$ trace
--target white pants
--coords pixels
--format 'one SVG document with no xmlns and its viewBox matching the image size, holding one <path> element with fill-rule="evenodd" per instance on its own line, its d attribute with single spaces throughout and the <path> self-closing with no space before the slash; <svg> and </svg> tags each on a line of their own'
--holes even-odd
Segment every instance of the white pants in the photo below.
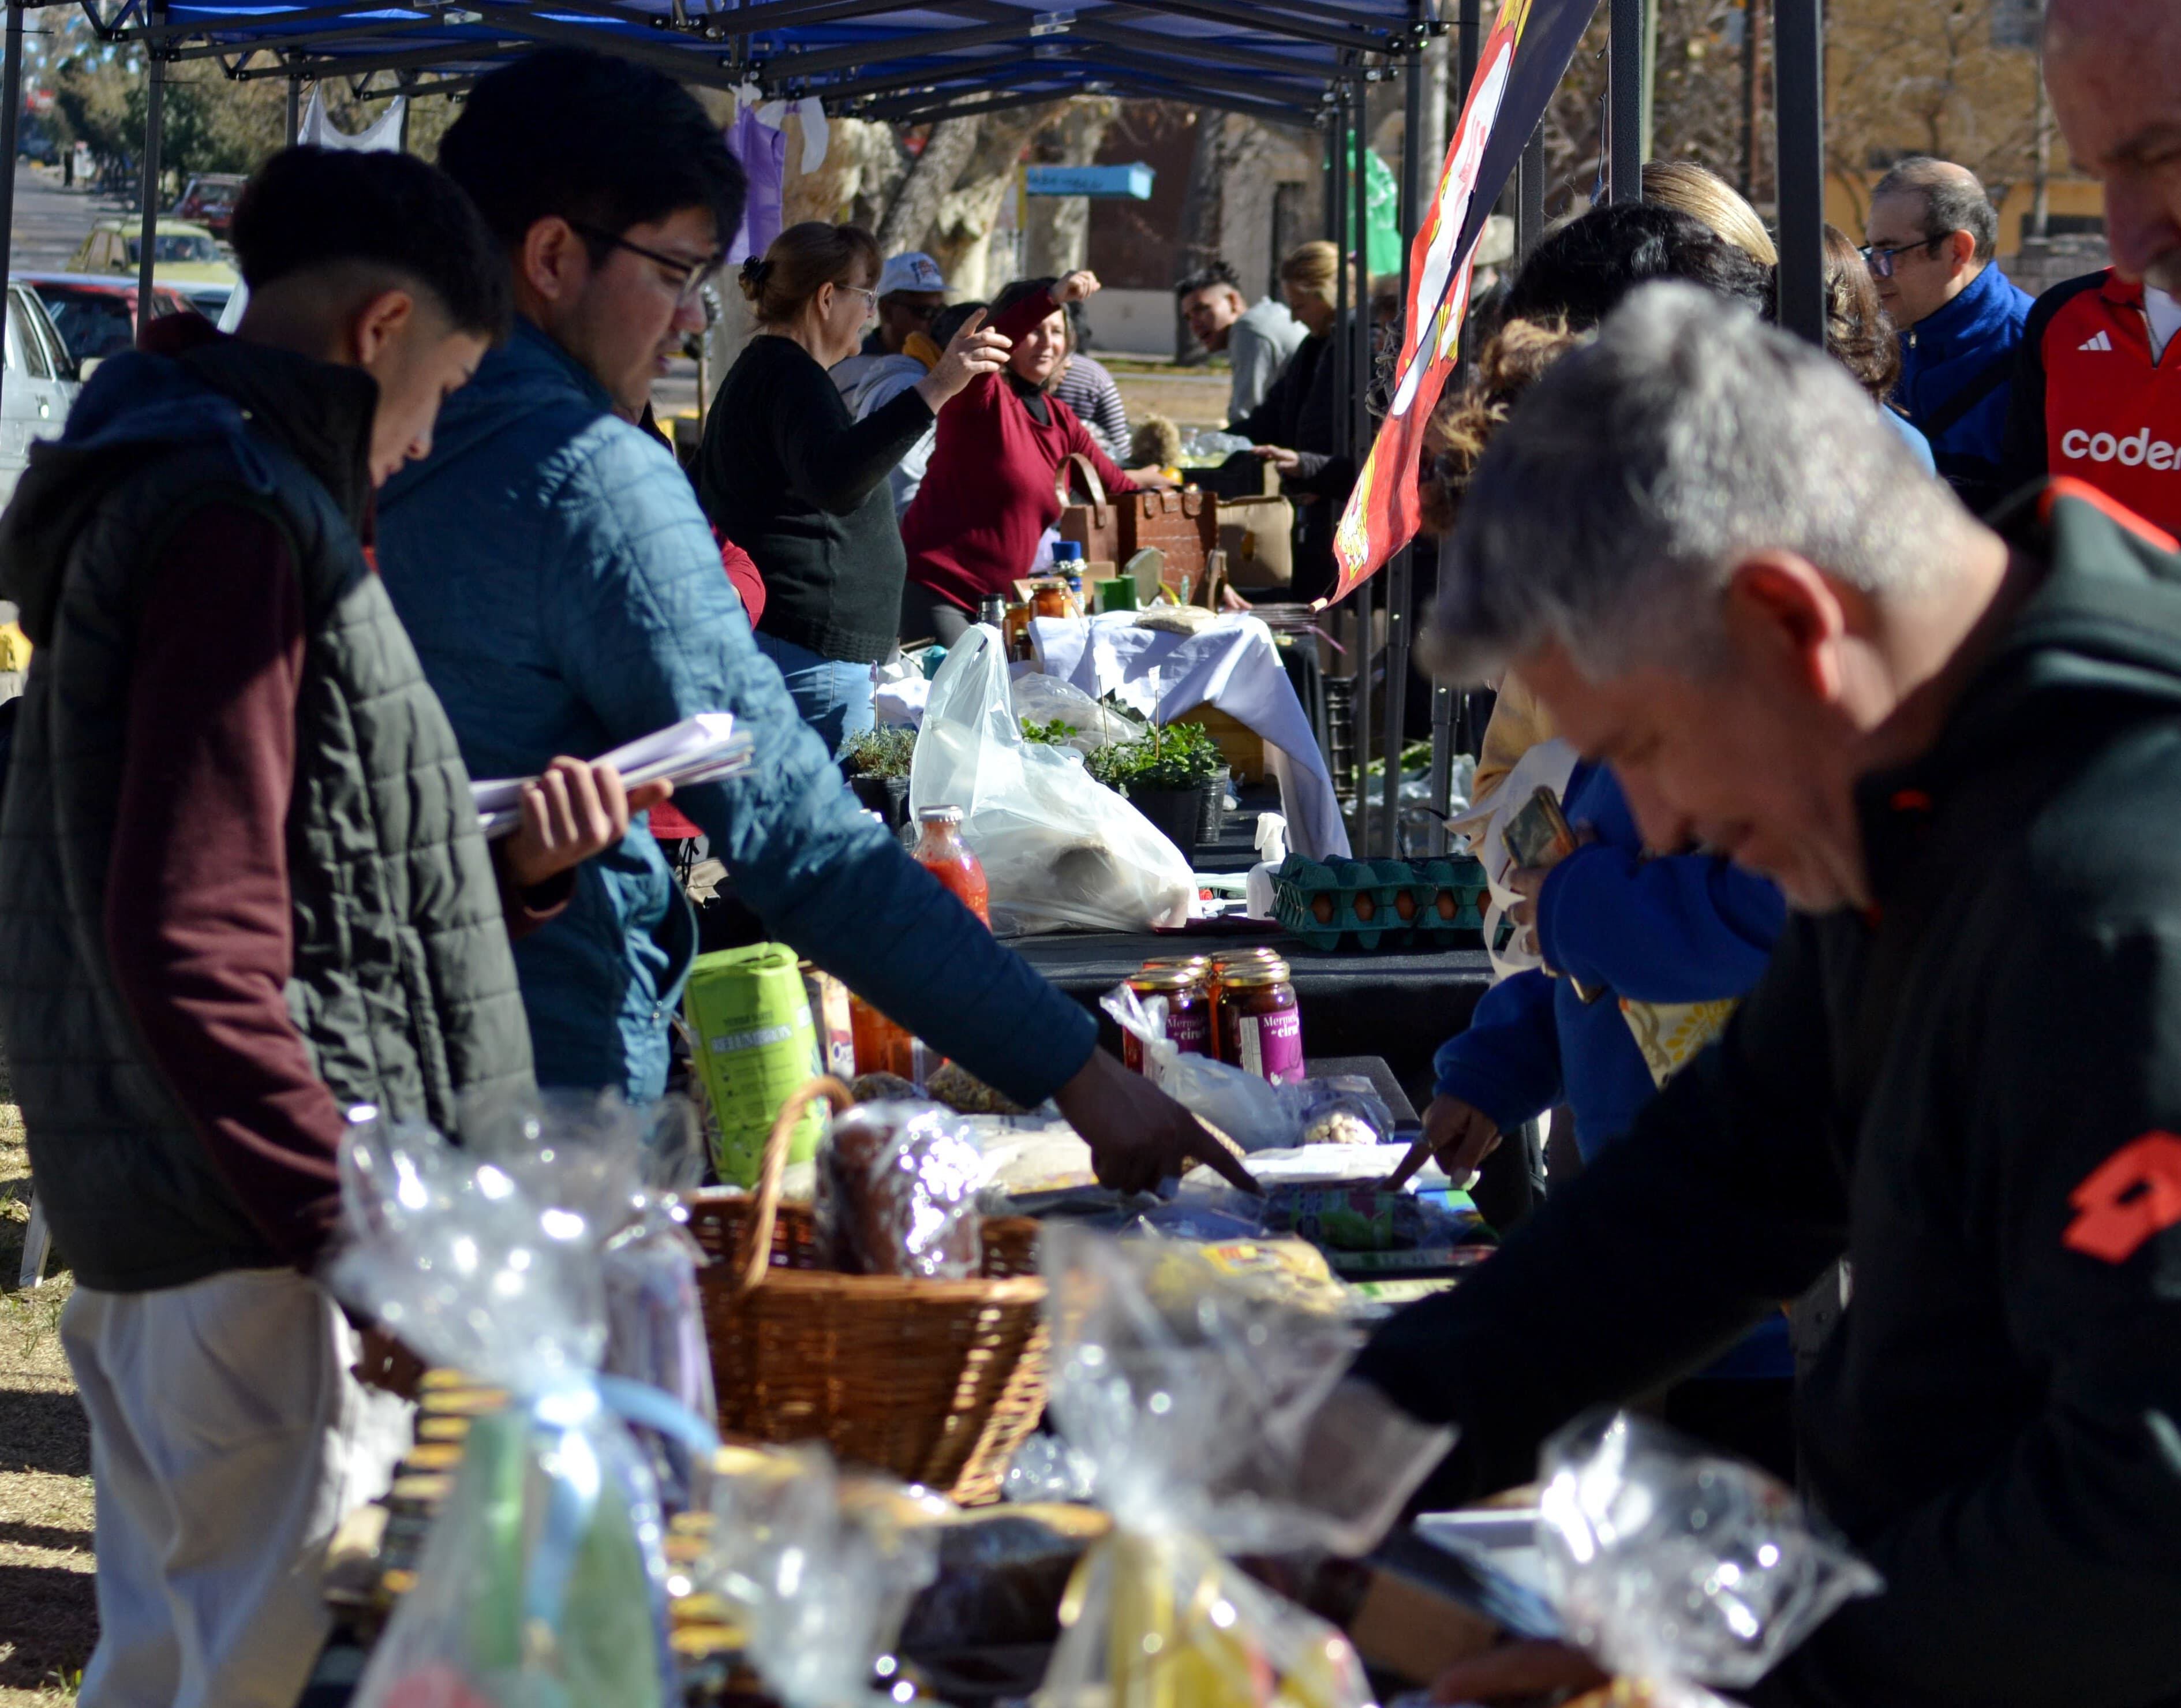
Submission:
<svg viewBox="0 0 2181 1708">
<path fill-rule="evenodd" d="M 131 1295 L 78 1288 L 63 1313 L 63 1340 L 91 1425 L 100 1636 L 77 1700 L 80 1708 L 293 1708 L 329 1632 L 318 1580 L 324 1548 L 344 1515 L 383 1492 L 411 1436 L 408 1406 L 352 1376 L 357 1338 L 329 1296 L 291 1269 L 229 1272 L 187 1286 Z"/>
</svg>

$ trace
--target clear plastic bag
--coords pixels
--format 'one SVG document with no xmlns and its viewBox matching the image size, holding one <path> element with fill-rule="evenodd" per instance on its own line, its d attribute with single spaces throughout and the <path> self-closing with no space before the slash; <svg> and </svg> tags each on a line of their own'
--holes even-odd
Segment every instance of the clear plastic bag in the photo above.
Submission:
<svg viewBox="0 0 2181 1708">
<path fill-rule="evenodd" d="M 1322 1549 L 1352 1555 L 1371 1547 L 1453 1438 L 1401 1413 L 1374 1390 L 1344 1379 L 1361 1337 L 1333 1318 L 1289 1308 L 1226 1277 L 1200 1252 L 1179 1241 L 1113 1240 L 1074 1226 L 1049 1227 L 1041 1246 L 1055 1337 L 1051 1410 L 1066 1440 L 1094 1465 L 1098 1501 L 1113 1516 L 1115 1530 L 1085 1558 L 1063 1608 L 1063 1631 L 1044 1683 L 1048 1700 L 1107 1702 L 1111 1708 L 1253 1708 L 1274 1697 L 1302 1708 L 1360 1708 L 1371 1696 L 1353 1650 L 1335 1629 L 1252 1582 L 1223 1556 Z"/>
<path fill-rule="evenodd" d="M 817 1156 L 814 1214 L 819 1248 L 832 1268 L 842 1273 L 966 1280 L 982 1273 L 983 1255 L 979 1197 L 989 1171 L 969 1120 L 935 1103 L 881 1103 L 855 1106 L 833 1119 Z"/>
<path fill-rule="evenodd" d="M 742 1468 L 724 1473 L 714 1482 L 714 1539 L 703 1577 L 748 1624 L 749 1661 L 786 1708 L 837 1708 L 876 1700 L 870 1689 L 875 1667 L 896 1641 L 911 1602 L 936 1574 L 936 1538 L 930 1523 L 903 1523 L 905 1512 L 937 1520 L 953 1510 L 935 1496 L 842 1479 L 824 1447 L 806 1445 L 737 1456 Z"/>
<path fill-rule="evenodd" d="M 1175 846 L 1124 798 L 1091 778 L 1073 751 L 1025 741 L 1018 721 L 1003 649 L 997 630 L 978 624 L 955 644 L 931 688 L 911 773 L 911 810 L 957 805 L 966 813 L 962 835 L 986 867 L 993 928 L 1003 935 L 1079 926 L 1097 929 L 1140 930 L 1186 922 L 1195 892 L 1190 867 Z"/>
<path fill-rule="evenodd" d="M 537 1202 L 580 1216 L 592 1230 L 605 1295 L 608 1334 L 600 1366 L 605 1372 L 659 1388 L 709 1426 L 717 1426 L 716 1397 L 696 1274 L 707 1259 L 687 1230 L 684 1197 L 701 1183 L 705 1161 L 704 1134 L 693 1106 L 676 1097 L 634 1109 L 617 1093 L 548 1090 L 515 1097 L 465 1101 L 461 1125 L 468 1153 L 499 1164 Z M 662 1503 L 670 1515 L 704 1505 L 704 1462 L 675 1435 L 638 1425 L 633 1430 L 652 1460 Z"/>
<path fill-rule="evenodd" d="M 717 1446 L 710 1429 L 652 1388 L 599 1374 L 608 1331 L 596 1229 L 583 1214 L 540 1201 L 500 1163 L 457 1151 L 427 1127 L 372 1123 L 352 1129 L 342 1153 L 344 1209 L 350 1240 L 330 1269 L 332 1287 L 426 1358 L 510 1391 L 509 1407 L 472 1423 L 458 1473 L 425 1545 L 416 1585 L 400 1604 L 356 1689 L 357 1708 L 556 1708 L 607 1700 L 632 1708 L 665 1708 L 673 1671 L 668 1642 L 662 1515 L 650 1462 L 622 1420 L 626 1415 L 676 1434 L 699 1454 Z"/>
<path fill-rule="evenodd" d="M 1870 1567 L 1812 1530 L 1792 1493 L 1755 1467 L 1711 1452 L 1659 1424 L 1630 1414 L 1595 1412 L 1577 1420 L 1547 1442 L 1540 1458 L 1544 1488 L 1536 1529 L 1550 1594 L 1570 1641 L 1616 1672 L 1643 1683 L 1659 1708 L 1725 1708 L 1704 1684 L 1742 1689 L 1762 1678 L 1847 1600 L 1878 1591 L 1882 1581 Z"/>
<path fill-rule="evenodd" d="M 1144 733 L 1147 725 L 1133 713 L 1100 702 L 1065 679 L 1034 670 L 1013 679 L 1010 693 L 1018 718 L 1040 723 L 1065 722 L 1076 732 L 1064 745 L 1087 755 L 1112 743 L 1131 739 Z"/>
</svg>

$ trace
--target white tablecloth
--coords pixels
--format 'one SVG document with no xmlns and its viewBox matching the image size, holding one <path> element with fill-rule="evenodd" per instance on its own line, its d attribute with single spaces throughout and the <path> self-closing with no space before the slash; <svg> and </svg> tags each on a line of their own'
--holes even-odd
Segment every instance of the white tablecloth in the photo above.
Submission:
<svg viewBox="0 0 2181 1708">
<path fill-rule="evenodd" d="M 1243 614 L 1224 615 L 1191 636 L 1135 627 L 1135 612 L 1117 612 L 1081 619 L 1036 619 L 1030 625 L 1031 640 L 1045 670 L 1098 699 L 1112 692 L 1133 710 L 1165 722 L 1209 703 L 1250 728 L 1267 743 L 1268 766 L 1279 787 L 1292 849 L 1311 859 L 1346 858 L 1351 850 L 1331 778 L 1311 725 L 1282 664 L 1271 631 L 1262 620 Z"/>
</svg>

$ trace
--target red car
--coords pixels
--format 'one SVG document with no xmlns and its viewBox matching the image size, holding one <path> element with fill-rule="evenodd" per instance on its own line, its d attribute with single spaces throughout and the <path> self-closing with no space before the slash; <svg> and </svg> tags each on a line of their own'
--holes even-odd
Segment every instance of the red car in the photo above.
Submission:
<svg viewBox="0 0 2181 1708">
<path fill-rule="evenodd" d="M 203 224 L 222 240 L 229 237 L 234 208 L 246 180 L 244 174 L 200 174 L 191 179 L 173 211 L 176 217 Z"/>
<path fill-rule="evenodd" d="M 137 285 L 134 280 L 110 276 L 33 273 L 15 275 L 36 291 L 78 363 L 97 360 L 134 345 L 138 305 Z M 154 318 L 178 312 L 197 312 L 187 297 L 175 287 L 155 285 L 152 302 Z"/>
</svg>

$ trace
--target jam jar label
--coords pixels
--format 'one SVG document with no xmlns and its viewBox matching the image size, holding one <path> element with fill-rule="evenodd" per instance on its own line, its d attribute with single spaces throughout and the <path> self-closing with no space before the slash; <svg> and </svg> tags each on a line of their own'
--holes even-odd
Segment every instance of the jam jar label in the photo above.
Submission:
<svg viewBox="0 0 2181 1708">
<path fill-rule="evenodd" d="M 1168 1036 L 1180 1053 L 1207 1054 L 1210 1047 L 1209 1004 L 1199 1003 L 1179 1012 L 1169 1012 L 1167 1020 Z"/>
<path fill-rule="evenodd" d="M 1290 1009 L 1260 1016 L 1243 1015 L 1239 1025 L 1241 1064 L 1247 1071 L 1275 1083 L 1299 1082 L 1306 1077 L 1299 1011 Z"/>
</svg>

